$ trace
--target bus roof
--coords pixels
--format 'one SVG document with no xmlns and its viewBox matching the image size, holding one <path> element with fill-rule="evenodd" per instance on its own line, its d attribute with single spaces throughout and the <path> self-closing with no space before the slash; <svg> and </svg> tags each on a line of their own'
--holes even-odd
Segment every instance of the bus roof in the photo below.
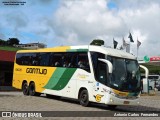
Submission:
<svg viewBox="0 0 160 120">
<path fill-rule="evenodd" d="M 32 52 L 49 52 L 47 51 L 52 52 L 76 52 L 89 51 L 98 52 L 108 55 L 118 57 L 131 59 L 135 59 L 137 58 L 133 55 L 129 53 L 125 52 L 121 50 L 111 48 L 107 48 L 102 46 L 86 45 L 81 45 L 83 46 L 62 46 L 50 48 L 39 49 L 35 50 L 21 50 L 17 51 L 17 53 L 21 53 Z"/>
<path fill-rule="evenodd" d="M 104 54 L 112 56 L 126 58 L 131 59 L 135 59 L 137 58 L 133 55 L 129 53 L 125 52 L 121 50 L 110 48 L 99 46 L 89 46 L 89 51 L 99 52 Z"/>
</svg>

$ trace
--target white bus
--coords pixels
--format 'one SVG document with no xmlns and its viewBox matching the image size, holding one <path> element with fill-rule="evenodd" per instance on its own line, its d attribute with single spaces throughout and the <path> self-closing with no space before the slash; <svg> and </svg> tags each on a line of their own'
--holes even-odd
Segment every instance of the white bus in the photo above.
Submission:
<svg viewBox="0 0 160 120">
<path fill-rule="evenodd" d="M 160 75 L 150 75 L 148 76 L 149 84 L 149 89 L 152 90 L 155 88 L 159 88 L 158 87 L 160 83 Z"/>
<path fill-rule="evenodd" d="M 89 46 L 65 46 L 52 48 L 48 48 L 36 50 L 21 50 L 17 52 L 15 60 L 14 67 L 13 84 L 12 82 L 13 87 L 23 90 L 23 95 L 38 95 L 42 93 L 49 95 L 60 96 L 72 98 L 79 100 L 82 106 L 88 106 L 90 102 L 102 103 L 107 105 L 112 108 L 116 107 L 118 105 L 136 105 L 139 103 L 138 100 L 141 88 L 140 81 L 140 76 L 139 65 L 137 61 L 135 56 L 117 49 L 108 48 L 100 46 Z"/>
</svg>

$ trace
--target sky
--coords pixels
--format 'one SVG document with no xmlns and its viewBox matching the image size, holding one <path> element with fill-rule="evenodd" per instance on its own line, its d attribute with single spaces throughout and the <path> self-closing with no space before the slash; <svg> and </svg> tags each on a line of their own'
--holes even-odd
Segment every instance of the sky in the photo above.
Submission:
<svg viewBox="0 0 160 120">
<path fill-rule="evenodd" d="M 20 41 L 20 43 L 27 43 L 36 42 L 45 43 L 49 47 L 53 47 L 63 45 L 88 45 L 94 39 L 103 39 L 105 42 L 105 46 L 109 46 L 113 47 L 113 37 L 118 43 L 117 49 L 122 45 L 122 39 L 124 38 L 126 42 L 129 42 L 129 32 L 131 32 L 134 42 L 135 43 L 131 43 L 131 53 L 137 56 L 137 39 L 142 43 L 138 50 L 138 54 L 139 58 L 143 58 L 145 56 L 160 56 L 160 52 L 159 48 L 160 46 L 160 0 L 35 0 L 0 0 L 0 39 L 6 40 L 10 38 L 18 38 Z M 27 2 L 23 5 L 5 5 L 5 2 L 11 2 L 9 1 L 20 2 Z"/>
</svg>

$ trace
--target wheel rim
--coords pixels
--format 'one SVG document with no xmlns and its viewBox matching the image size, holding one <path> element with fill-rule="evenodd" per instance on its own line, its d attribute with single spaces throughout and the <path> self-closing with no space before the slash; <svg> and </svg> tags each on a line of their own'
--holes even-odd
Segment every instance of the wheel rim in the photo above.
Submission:
<svg viewBox="0 0 160 120">
<path fill-rule="evenodd" d="M 28 88 L 29 87 L 25 84 L 23 87 L 23 93 L 26 94 L 27 94 Z"/>
<path fill-rule="evenodd" d="M 81 103 L 83 104 L 87 102 L 87 94 L 83 94 L 81 97 Z"/>
</svg>

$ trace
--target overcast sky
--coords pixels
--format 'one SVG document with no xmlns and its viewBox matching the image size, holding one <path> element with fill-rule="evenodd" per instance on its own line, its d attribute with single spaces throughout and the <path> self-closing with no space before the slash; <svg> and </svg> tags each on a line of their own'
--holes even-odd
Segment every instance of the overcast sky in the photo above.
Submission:
<svg viewBox="0 0 160 120">
<path fill-rule="evenodd" d="M 40 42 L 46 43 L 48 47 L 52 47 L 62 45 L 83 45 L 88 44 L 94 39 L 103 39 L 105 42 L 105 46 L 113 46 L 113 37 L 118 43 L 118 49 L 122 44 L 122 40 L 123 36 L 126 41 L 130 41 L 128 37 L 130 31 L 133 37 L 134 43 L 131 43 L 131 52 L 136 55 L 136 49 L 137 39 L 142 43 L 139 49 L 139 57 L 142 58 L 146 55 L 151 56 L 156 56 L 160 55 L 160 0 L 59 0 L 61 1 L 55 0 L 0 0 L 0 39 L 8 40 L 8 38 L 15 37 L 19 39 L 21 43 Z M 5 1 L 24 1 L 27 2 L 23 5 L 4 5 Z"/>
</svg>

